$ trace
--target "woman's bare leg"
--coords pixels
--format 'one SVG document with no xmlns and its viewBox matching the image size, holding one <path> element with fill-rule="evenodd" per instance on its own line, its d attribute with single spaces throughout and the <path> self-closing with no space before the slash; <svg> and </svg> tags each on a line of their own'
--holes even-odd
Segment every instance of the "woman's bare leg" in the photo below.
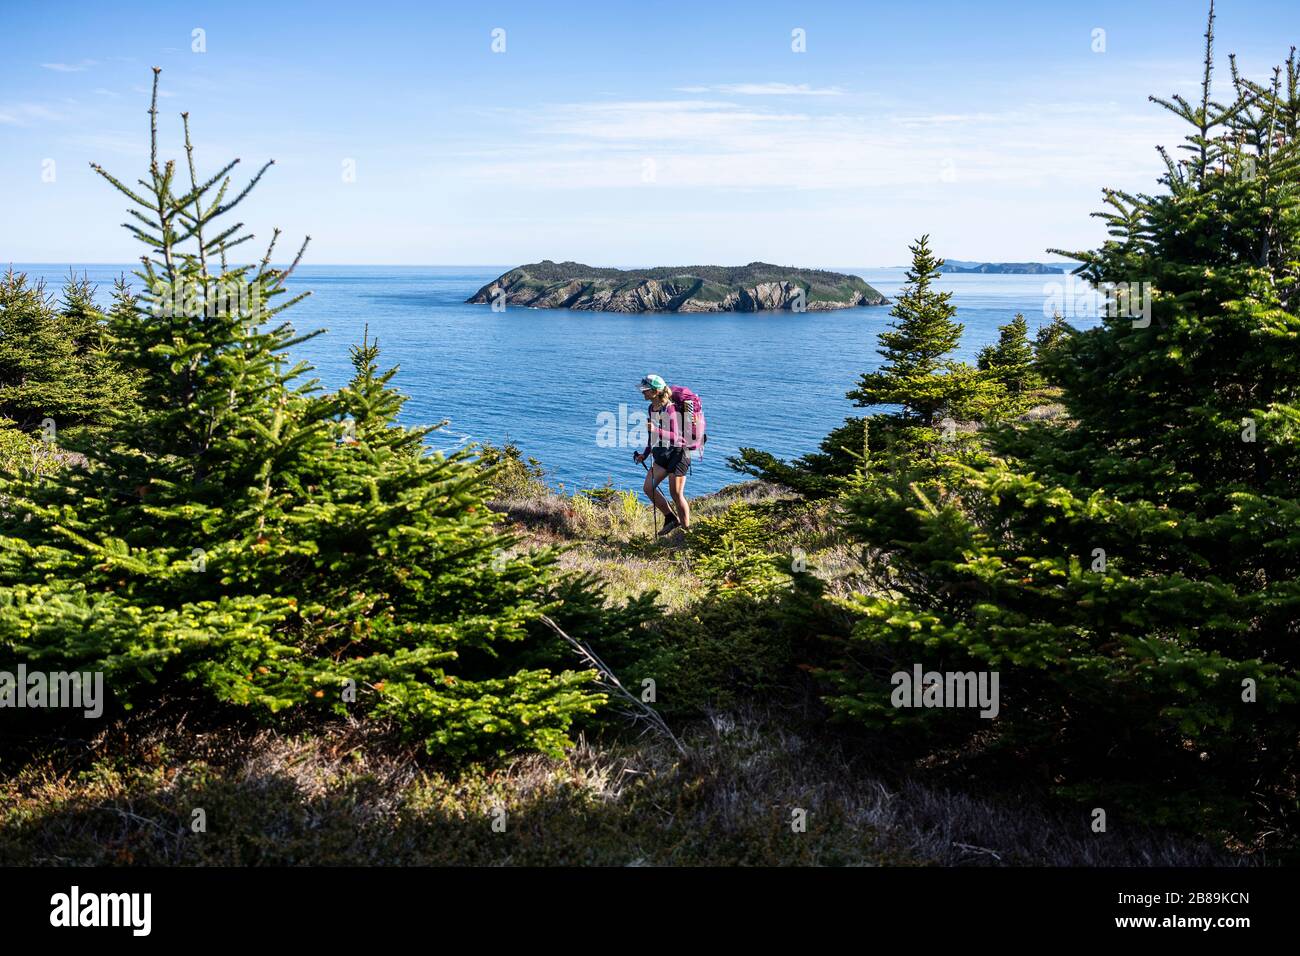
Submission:
<svg viewBox="0 0 1300 956">
<path fill-rule="evenodd" d="M 678 519 L 682 527 L 686 530 L 690 525 L 690 507 L 684 493 L 684 487 L 687 476 L 681 475 L 671 475 L 669 479 L 669 487 L 672 498 L 676 506 Z"/>
<path fill-rule="evenodd" d="M 658 486 L 667 474 L 667 470 L 657 465 L 652 465 L 646 476 L 643 488 L 653 505 L 666 517 L 675 518 L 663 494 L 659 491 Z"/>
</svg>

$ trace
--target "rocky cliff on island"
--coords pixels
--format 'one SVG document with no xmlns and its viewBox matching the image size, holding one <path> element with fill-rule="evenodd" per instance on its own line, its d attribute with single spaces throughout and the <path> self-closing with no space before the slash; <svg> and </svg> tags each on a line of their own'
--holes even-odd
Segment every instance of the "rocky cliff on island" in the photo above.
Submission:
<svg viewBox="0 0 1300 956">
<path fill-rule="evenodd" d="M 884 304 L 885 297 L 859 277 L 822 270 L 790 268 L 758 262 L 736 267 L 697 266 L 628 270 L 592 267 L 574 262 L 557 263 L 547 260 L 509 270 L 468 299 L 468 303 L 489 304 L 500 299 L 510 306 L 632 313 L 651 312 L 753 312 L 765 310 L 820 311 Z"/>
</svg>

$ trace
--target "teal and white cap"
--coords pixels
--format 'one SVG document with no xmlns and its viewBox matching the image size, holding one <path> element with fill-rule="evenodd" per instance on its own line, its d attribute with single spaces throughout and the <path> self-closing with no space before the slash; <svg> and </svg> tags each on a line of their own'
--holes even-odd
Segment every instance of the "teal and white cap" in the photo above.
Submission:
<svg viewBox="0 0 1300 956">
<path fill-rule="evenodd" d="M 667 386 L 665 379 L 659 375 L 651 373 L 643 377 L 638 386 L 642 391 L 647 389 L 657 391 L 664 390 Z"/>
</svg>

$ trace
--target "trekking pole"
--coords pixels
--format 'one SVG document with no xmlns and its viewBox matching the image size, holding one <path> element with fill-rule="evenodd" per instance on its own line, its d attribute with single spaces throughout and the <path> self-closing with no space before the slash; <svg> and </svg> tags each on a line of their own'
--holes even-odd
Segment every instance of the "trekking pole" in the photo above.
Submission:
<svg viewBox="0 0 1300 956">
<path fill-rule="evenodd" d="M 652 487 L 649 497 L 650 497 L 653 522 L 653 532 L 652 543 L 658 535 L 658 520 L 657 516 L 658 510 L 654 498 L 654 490 Z M 642 460 L 643 469 L 649 474 L 650 470 L 648 465 Z"/>
</svg>

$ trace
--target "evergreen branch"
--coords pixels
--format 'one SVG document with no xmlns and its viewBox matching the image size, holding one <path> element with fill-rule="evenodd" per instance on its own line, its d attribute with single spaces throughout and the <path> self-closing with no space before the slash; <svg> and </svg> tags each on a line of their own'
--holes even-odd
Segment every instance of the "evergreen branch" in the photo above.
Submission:
<svg viewBox="0 0 1300 956">
<path fill-rule="evenodd" d="M 189 164 L 192 186 L 189 192 L 175 201 L 176 208 L 181 209 L 194 203 L 196 218 L 203 222 L 207 222 L 212 218 L 211 214 L 204 215 L 201 211 L 199 200 L 214 184 L 241 161 L 237 158 L 231 161 L 222 169 L 201 185 L 197 184 L 195 177 L 195 170 L 192 157 L 193 148 L 189 140 L 188 113 L 183 113 L 186 142 L 186 148 Z"/>
<path fill-rule="evenodd" d="M 205 220 L 211 218 L 222 203 L 232 181 L 228 175 L 223 181 L 217 193 L 204 216 Z"/>
<path fill-rule="evenodd" d="M 157 103 L 159 79 L 161 68 L 153 67 L 153 74 L 151 104 L 149 112 L 150 118 L 150 169 L 155 181 L 154 185 L 156 190 L 158 177 L 157 154 Z"/>
<path fill-rule="evenodd" d="M 237 158 L 216 174 L 200 189 L 197 183 L 197 178 L 193 155 L 193 148 L 189 125 L 189 112 L 182 112 L 185 148 L 190 176 L 195 214 L 195 220 L 192 231 L 198 241 L 200 270 L 205 283 L 207 276 L 206 253 L 202 235 L 203 220 L 200 200 L 200 196 L 237 163 Z M 177 205 L 178 209 L 183 209 L 189 205 L 183 198 Z"/>
<path fill-rule="evenodd" d="M 143 242 L 156 248 L 162 248 L 163 244 L 160 240 L 147 233 L 142 229 L 130 223 L 121 223 L 122 227 L 126 229 L 132 233 Z"/>
<path fill-rule="evenodd" d="M 1213 30 L 1215 15 L 1214 0 L 1210 0 L 1207 28 L 1205 35 L 1205 53 L 1201 108 L 1198 117 L 1201 134 L 1200 153 L 1200 162 L 1198 170 L 1198 177 L 1200 188 L 1205 189 L 1209 161 L 1208 144 L 1204 141 L 1210 128 L 1208 118 L 1213 65 Z"/>
<path fill-rule="evenodd" d="M 1215 16 L 1214 0 L 1211 0 L 1209 8 L 1207 29 L 1204 35 L 1206 41 L 1205 50 L 1204 69 L 1202 85 L 1202 100 L 1201 115 L 1204 116 L 1208 112 L 1213 66 L 1213 28 Z"/>
<path fill-rule="evenodd" d="M 1148 101 L 1155 103 L 1174 113 L 1185 120 L 1193 121 L 1195 115 L 1191 107 L 1181 95 L 1173 94 L 1170 100 L 1152 95 L 1148 95 Z"/>
<path fill-rule="evenodd" d="M 275 160 L 268 160 L 258 172 L 235 198 L 230 202 L 216 208 L 207 218 L 211 218 L 229 211 L 238 205 L 251 191 L 257 184 L 268 169 L 274 164 Z"/>
<path fill-rule="evenodd" d="M 127 208 L 127 214 L 135 217 L 145 224 L 150 229 L 155 228 L 156 222 L 143 214 L 139 210 Z"/>
<path fill-rule="evenodd" d="M 221 232 L 220 234 L 208 242 L 208 247 L 219 246 L 223 244 L 234 245 L 233 242 L 227 244 L 226 240 L 245 225 L 242 221 Z M 251 232 L 247 238 L 253 238 Z"/>
<path fill-rule="evenodd" d="M 126 186 L 110 174 L 100 165 L 92 162 L 90 167 L 126 196 L 138 204 L 150 210 L 157 211 L 156 207 L 146 200 L 137 195 Z"/>
<path fill-rule="evenodd" d="M 266 271 L 271 260 L 272 254 L 281 232 L 280 227 L 273 227 L 273 234 L 254 280 L 259 281 L 266 275 Z"/>
<path fill-rule="evenodd" d="M 268 319 L 291 307 L 312 294 L 311 290 L 307 290 L 294 296 L 286 302 L 272 309 L 263 312 L 264 318 Z"/>
<path fill-rule="evenodd" d="M 295 270 L 299 264 L 311 239 L 308 234 L 304 240 L 294 259 L 287 270 L 279 272 L 274 288 L 278 289 L 282 287 L 285 281 Z"/>
<path fill-rule="evenodd" d="M 1177 191 L 1177 187 L 1181 184 L 1182 176 L 1181 172 L 1177 164 L 1172 158 L 1164 146 L 1156 146 L 1157 151 L 1166 166 L 1168 181 L 1172 189 Z"/>
<path fill-rule="evenodd" d="M 221 244 L 221 249 L 223 257 L 223 273 L 226 269 L 224 255 L 226 251 L 254 238 L 254 234 L 249 233 L 232 241 L 226 241 Z"/>
<path fill-rule="evenodd" d="M 289 350 L 320 335 L 325 334 L 327 330 L 322 328 L 306 333 L 296 334 L 280 344 L 280 348 L 285 351 Z M 288 377 L 297 378 L 299 374 L 312 368 L 310 364 L 304 361 L 295 366 Z M 309 295 L 309 291 L 303 295 Z"/>
</svg>

